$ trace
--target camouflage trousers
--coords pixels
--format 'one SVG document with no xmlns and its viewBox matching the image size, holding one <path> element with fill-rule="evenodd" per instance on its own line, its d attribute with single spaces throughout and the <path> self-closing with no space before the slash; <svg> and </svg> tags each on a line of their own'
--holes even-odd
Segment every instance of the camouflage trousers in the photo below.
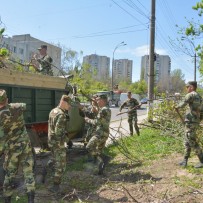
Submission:
<svg viewBox="0 0 203 203">
<path fill-rule="evenodd" d="M 87 145 L 86 148 L 91 155 L 93 156 L 97 156 L 101 155 L 104 148 L 107 140 L 108 139 L 108 135 L 106 132 L 106 136 L 102 136 L 100 137 L 96 135 L 92 136 Z"/>
<path fill-rule="evenodd" d="M 60 147 L 57 147 L 59 146 L 51 148 L 52 155 L 54 166 L 54 173 L 53 182 L 57 184 L 60 184 L 61 182 L 62 177 L 66 169 L 67 158 L 66 155 L 66 148 L 64 145 Z"/>
<path fill-rule="evenodd" d="M 186 123 L 185 126 L 184 144 L 185 148 L 185 158 L 188 158 L 190 156 L 191 150 L 192 149 L 194 149 L 195 152 L 198 157 L 202 157 L 202 150 L 199 145 L 196 138 L 196 132 L 198 128 L 199 124 L 197 123 Z"/>
<path fill-rule="evenodd" d="M 136 132 L 139 136 L 139 128 L 137 124 L 137 113 L 133 113 L 135 114 L 128 114 L 128 120 L 129 126 L 130 134 L 133 135 L 133 125 L 134 127 Z"/>
<path fill-rule="evenodd" d="M 32 149 L 30 143 L 20 142 L 18 142 L 13 144 L 9 144 L 8 148 L 6 150 L 5 160 L 4 165 L 4 169 L 6 173 L 3 188 L 3 192 L 5 197 L 10 196 L 12 196 L 14 187 L 14 183 L 15 177 L 18 171 L 18 166 L 22 166 L 23 173 L 25 182 L 26 192 L 36 191 L 35 190 L 35 183 L 33 170 L 34 164 Z"/>
<path fill-rule="evenodd" d="M 91 138 L 94 134 L 96 129 L 95 128 L 93 125 L 89 124 L 87 124 L 88 130 L 87 128 L 87 133 L 85 137 L 85 143 L 88 143 Z"/>
</svg>

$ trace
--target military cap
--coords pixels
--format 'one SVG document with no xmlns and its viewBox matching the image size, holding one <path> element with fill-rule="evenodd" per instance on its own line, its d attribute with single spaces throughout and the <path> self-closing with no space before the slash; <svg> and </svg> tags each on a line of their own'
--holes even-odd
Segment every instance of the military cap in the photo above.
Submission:
<svg viewBox="0 0 203 203">
<path fill-rule="evenodd" d="M 47 49 L 47 45 L 42 45 L 37 49 L 39 50 L 43 49 Z"/>
<path fill-rule="evenodd" d="M 63 95 L 61 99 L 66 102 L 70 104 L 72 100 L 68 95 Z"/>
<path fill-rule="evenodd" d="M 6 91 L 2 89 L 0 89 L 0 104 L 4 103 L 6 101 L 7 97 Z"/>
<path fill-rule="evenodd" d="M 186 85 L 186 86 L 190 86 L 191 85 L 195 87 L 196 89 L 197 87 L 197 82 L 195 81 L 189 81 Z"/>
<path fill-rule="evenodd" d="M 107 95 L 105 94 L 100 94 L 102 95 L 97 95 L 96 99 L 103 99 L 107 100 Z"/>
</svg>

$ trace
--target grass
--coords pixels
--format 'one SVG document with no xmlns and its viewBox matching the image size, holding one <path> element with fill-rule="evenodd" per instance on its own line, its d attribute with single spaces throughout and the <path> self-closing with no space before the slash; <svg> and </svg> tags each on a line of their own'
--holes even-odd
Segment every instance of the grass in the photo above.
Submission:
<svg viewBox="0 0 203 203">
<path fill-rule="evenodd" d="M 184 149 L 182 141 L 171 136 L 164 136 L 157 130 L 145 128 L 141 130 L 141 135 L 139 136 L 136 135 L 120 139 L 116 144 L 112 145 L 105 149 L 105 153 L 113 158 L 106 170 L 111 170 L 112 178 L 116 180 L 121 178 L 130 180 L 133 179 L 138 182 L 142 182 L 143 183 L 151 181 L 154 181 L 147 177 L 144 177 L 149 174 L 143 174 L 139 171 L 139 167 L 137 167 L 140 161 L 143 165 L 149 165 L 152 161 L 169 155 L 175 153 L 183 153 Z M 67 183 L 70 188 L 74 188 L 78 191 L 82 191 L 88 193 L 86 194 L 93 193 L 103 186 L 103 184 L 109 184 L 108 186 L 113 188 L 115 184 L 123 184 L 120 182 L 115 181 L 115 183 L 98 180 L 92 175 L 83 175 L 84 171 L 87 170 L 86 156 L 80 156 L 73 162 L 69 163 L 66 172 L 67 175 L 65 175 L 62 182 Z M 184 176 L 179 177 L 174 175 L 173 182 L 179 186 L 188 187 L 201 188 L 201 184 L 198 183 L 203 181 L 201 179 L 200 181 L 198 176 L 194 179 Z M 189 165 L 185 170 L 191 173 L 196 174 L 203 174 L 203 169 L 195 169 Z M 17 202 L 22 203 L 27 202 L 27 196 L 23 194 Z M 140 176 L 141 174 L 141 179 L 136 179 Z"/>
<path fill-rule="evenodd" d="M 114 145 L 108 148 L 108 153 L 114 156 L 119 156 L 121 155 L 121 151 L 124 151 L 124 149 L 120 150 L 121 146 L 126 149 L 129 154 L 130 154 L 131 158 L 140 160 L 141 161 L 145 160 L 145 162 L 157 159 L 157 158 L 165 156 L 175 152 L 179 152 L 183 151 L 183 145 L 181 141 L 177 139 L 177 140 L 173 137 L 160 135 L 160 132 L 156 130 L 153 130 L 145 128 L 146 129 L 142 129 L 141 134 L 139 137 L 136 135 L 129 137 L 124 138 L 118 142 L 117 146 Z"/>
</svg>

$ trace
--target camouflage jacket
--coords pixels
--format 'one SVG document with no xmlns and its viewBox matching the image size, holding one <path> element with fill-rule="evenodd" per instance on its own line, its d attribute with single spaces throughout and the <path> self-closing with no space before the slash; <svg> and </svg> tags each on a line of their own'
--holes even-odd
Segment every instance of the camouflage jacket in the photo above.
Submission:
<svg viewBox="0 0 203 203">
<path fill-rule="evenodd" d="M 51 64 L 53 61 L 53 60 L 50 56 L 46 55 L 45 56 L 37 60 L 40 64 L 40 71 L 42 74 L 49 75 L 53 76 L 53 72 L 52 69 Z"/>
<path fill-rule="evenodd" d="M 193 91 L 193 92 L 188 93 L 185 97 L 183 101 L 176 107 L 178 108 L 182 108 L 188 105 L 185 116 L 185 121 L 188 122 L 194 122 L 199 123 L 200 121 L 200 114 L 202 103 L 202 98 L 197 92 Z"/>
<path fill-rule="evenodd" d="M 14 144 L 17 142 L 23 142 L 27 143 L 30 142 L 29 135 L 28 137 L 27 131 L 25 125 L 24 116 L 23 114 L 26 109 L 26 104 L 24 103 L 11 103 L 9 104 L 0 110 L 0 114 L 1 126 L 2 126 L 4 131 L 4 135 L 6 140 L 10 144 Z"/>
<path fill-rule="evenodd" d="M 137 112 L 136 107 L 133 111 L 132 109 L 140 104 L 139 103 L 135 98 L 134 98 L 130 98 L 132 99 L 127 99 L 120 107 L 120 112 L 124 107 L 128 107 L 128 110 L 131 111 L 129 114 L 133 114 Z"/>
<path fill-rule="evenodd" d="M 108 136 L 109 132 L 109 128 L 111 117 L 111 111 L 107 106 L 103 106 L 105 107 L 100 108 L 96 118 L 94 119 L 87 119 L 86 122 L 91 124 L 96 127 L 96 128 L 95 132 L 97 136 Z"/>
<path fill-rule="evenodd" d="M 48 143 L 50 147 L 63 145 L 67 140 L 67 129 L 69 118 L 68 111 L 66 111 L 60 108 L 61 107 L 57 107 L 53 109 L 52 109 L 49 115 L 48 128 Z"/>
</svg>

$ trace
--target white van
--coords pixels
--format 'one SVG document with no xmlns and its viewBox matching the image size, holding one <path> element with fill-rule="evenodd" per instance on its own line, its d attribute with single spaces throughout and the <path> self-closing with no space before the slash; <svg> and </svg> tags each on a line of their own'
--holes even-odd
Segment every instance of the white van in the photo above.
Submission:
<svg viewBox="0 0 203 203">
<path fill-rule="evenodd" d="M 128 98 L 127 93 L 121 93 L 120 97 L 119 106 L 121 106 Z M 137 94 L 132 94 L 132 98 L 135 98 L 140 104 L 140 96 Z"/>
</svg>

